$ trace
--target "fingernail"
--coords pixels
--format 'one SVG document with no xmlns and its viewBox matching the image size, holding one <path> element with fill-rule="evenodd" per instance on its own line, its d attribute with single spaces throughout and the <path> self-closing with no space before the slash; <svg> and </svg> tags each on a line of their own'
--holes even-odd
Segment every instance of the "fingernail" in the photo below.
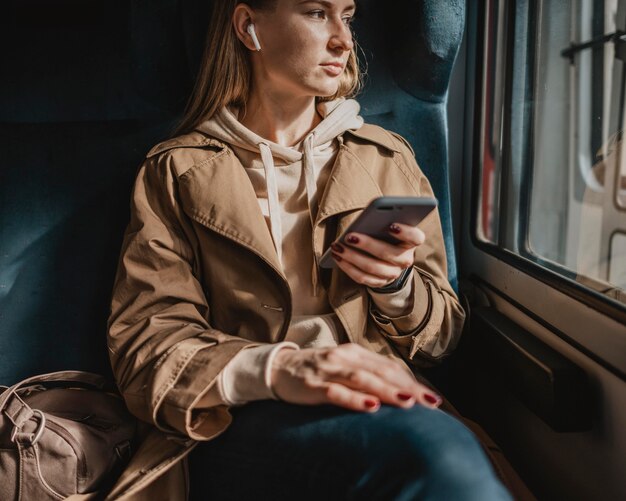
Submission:
<svg viewBox="0 0 626 501">
<path fill-rule="evenodd" d="M 397 393 L 397 398 L 401 400 L 406 401 L 410 400 L 412 397 L 412 395 L 407 393 L 402 392 L 398 392 L 400 393 Z"/>
<path fill-rule="evenodd" d="M 424 394 L 424 399 L 428 402 L 433 405 L 439 405 L 442 403 L 442 399 L 440 397 L 430 394 Z"/>
<path fill-rule="evenodd" d="M 332 255 L 335 260 L 339 262 L 343 261 L 342 260 L 341 256 L 338 255 L 333 252 Z"/>
<path fill-rule="evenodd" d="M 339 253 L 343 253 L 345 249 L 344 248 L 341 244 L 336 243 L 332 243 L 331 246 L 331 248 L 335 251 Z"/>
<path fill-rule="evenodd" d="M 396 224 L 394 223 L 389 226 L 389 230 L 393 233 L 398 234 L 401 232 L 401 228 Z"/>
<path fill-rule="evenodd" d="M 359 243 L 359 238 L 353 235 L 351 235 L 347 237 L 346 241 L 352 244 L 356 244 Z"/>
<path fill-rule="evenodd" d="M 365 407 L 371 410 L 373 410 L 379 407 L 379 402 L 372 400 L 365 400 L 364 403 Z"/>
</svg>

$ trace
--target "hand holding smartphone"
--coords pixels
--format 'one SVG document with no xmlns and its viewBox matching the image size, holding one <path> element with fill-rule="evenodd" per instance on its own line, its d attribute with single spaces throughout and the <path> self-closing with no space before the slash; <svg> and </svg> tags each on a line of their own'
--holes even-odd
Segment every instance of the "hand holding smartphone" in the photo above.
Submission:
<svg viewBox="0 0 626 501">
<path fill-rule="evenodd" d="M 388 196 L 374 199 L 340 237 L 337 241 L 345 245 L 345 237 L 352 232 L 362 233 L 393 244 L 401 242 L 390 234 L 388 228 L 392 223 L 397 222 L 413 226 L 417 225 L 433 210 L 437 207 L 437 199 L 429 197 L 396 197 Z M 329 247 L 321 258 L 319 265 L 325 268 L 332 268 L 336 264 L 332 256 L 331 248 Z"/>
</svg>

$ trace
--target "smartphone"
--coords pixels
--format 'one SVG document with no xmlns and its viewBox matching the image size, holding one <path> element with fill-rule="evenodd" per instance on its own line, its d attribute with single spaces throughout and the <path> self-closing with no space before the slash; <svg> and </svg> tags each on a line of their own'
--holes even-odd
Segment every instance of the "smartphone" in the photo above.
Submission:
<svg viewBox="0 0 626 501">
<path fill-rule="evenodd" d="M 437 199 L 429 197 L 402 197 L 387 196 L 374 199 L 340 237 L 337 241 L 344 244 L 345 237 L 351 232 L 359 232 L 390 243 L 396 243 L 400 242 L 388 230 L 389 225 L 396 222 L 414 226 L 420 222 L 433 210 L 437 207 Z M 324 268 L 333 268 L 336 264 L 329 247 L 320 260 L 319 265 Z"/>
</svg>

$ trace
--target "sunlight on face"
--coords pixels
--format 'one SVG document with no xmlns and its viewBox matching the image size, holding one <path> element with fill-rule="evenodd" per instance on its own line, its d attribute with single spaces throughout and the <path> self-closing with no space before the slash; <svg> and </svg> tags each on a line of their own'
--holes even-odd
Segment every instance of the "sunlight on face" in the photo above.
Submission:
<svg viewBox="0 0 626 501">
<path fill-rule="evenodd" d="M 298 96 L 330 96 L 336 92 L 350 52 L 353 46 L 350 24 L 355 10 L 354 0 L 305 1 L 299 0 L 277 0 L 275 9 L 271 12 L 259 12 L 256 27 L 262 47 L 254 62 L 255 85 L 261 88 L 282 94 Z"/>
</svg>

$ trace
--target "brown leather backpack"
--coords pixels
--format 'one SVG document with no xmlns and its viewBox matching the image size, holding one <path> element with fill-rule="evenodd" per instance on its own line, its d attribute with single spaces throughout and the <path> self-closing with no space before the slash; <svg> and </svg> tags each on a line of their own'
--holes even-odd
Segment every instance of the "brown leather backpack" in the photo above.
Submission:
<svg viewBox="0 0 626 501">
<path fill-rule="evenodd" d="M 63 371 L 28 378 L 9 388 L 0 386 L 0 485 L 0 499 L 4 501 L 42 501 L 63 499 L 75 494 L 87 494 L 100 490 L 105 492 L 131 456 L 137 421 L 129 413 L 117 391 L 99 375 L 77 371 Z"/>
</svg>

